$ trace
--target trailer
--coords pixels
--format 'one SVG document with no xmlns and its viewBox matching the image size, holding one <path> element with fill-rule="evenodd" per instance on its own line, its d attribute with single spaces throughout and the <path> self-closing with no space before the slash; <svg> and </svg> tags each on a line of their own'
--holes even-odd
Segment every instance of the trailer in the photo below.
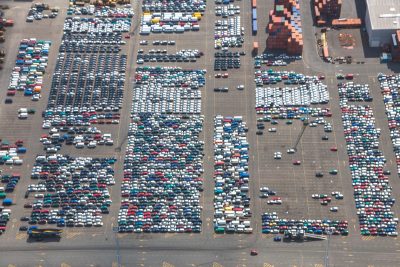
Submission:
<svg viewBox="0 0 400 267">
<path fill-rule="evenodd" d="M 31 226 L 28 230 L 28 232 L 27 232 L 30 238 L 42 239 L 47 238 L 61 238 L 61 235 L 63 231 L 62 229 L 47 228 L 41 229 L 37 228 L 37 226 Z"/>
</svg>

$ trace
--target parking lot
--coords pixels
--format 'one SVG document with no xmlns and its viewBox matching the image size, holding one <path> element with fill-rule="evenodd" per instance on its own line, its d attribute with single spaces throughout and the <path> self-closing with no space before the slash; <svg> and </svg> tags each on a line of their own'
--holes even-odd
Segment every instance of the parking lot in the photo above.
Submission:
<svg viewBox="0 0 400 267">
<path fill-rule="evenodd" d="M 265 27 L 271 3 L 259 4 L 258 12 L 259 34 L 251 36 L 251 3 L 242 0 L 232 3 L 239 6 L 244 42 L 242 47 L 229 48 L 229 52 L 245 52 L 240 58 L 240 68 L 214 71 L 214 54 L 221 51 L 214 48 L 215 21 L 221 17 L 215 15 L 215 3 L 209 1 L 200 22 L 200 30 L 182 33 L 139 35 L 140 6 L 134 5 L 135 14 L 129 31 L 118 37 L 125 42 L 117 53 L 107 52 L 106 44 L 104 53 L 95 51 L 95 45 L 89 45 L 91 51 L 64 51 L 63 63 L 58 65 L 57 60 L 67 8 L 63 0 L 53 4 L 61 7 L 57 18 L 26 24 L 25 19 L 30 3 L 8 1 L 14 8 L 8 11 L 9 16 L 23 11 L 24 16 L 10 31 L 4 47 L 7 51 L 6 64 L 0 75 L 0 82 L 6 87 L 16 59 L 18 45 L 22 39 L 31 37 L 52 41 L 40 101 L 34 102 L 31 98 L 16 94 L 11 105 L 4 104 L 6 92 L 0 95 L 0 137 L 11 142 L 21 139 L 29 153 L 22 155 L 24 162 L 22 166 L 2 166 L 3 173 L 19 172 L 21 177 L 13 193 L 6 195 L 15 201 L 6 231 L 0 238 L 1 253 L 0 265 L 31 266 L 81 266 L 93 264 L 99 266 L 118 266 L 116 255 L 119 255 L 123 266 L 182 266 L 186 264 L 212 266 L 323 266 L 326 241 L 295 243 L 274 242 L 270 234 L 263 234 L 262 214 L 275 212 L 279 219 L 348 221 L 349 236 L 332 236 L 330 242 L 330 264 L 337 266 L 368 266 L 395 266 L 399 259 L 396 250 L 400 249 L 396 238 L 371 236 L 361 237 L 355 206 L 338 92 L 336 73 L 355 73 L 355 83 L 369 83 L 373 100 L 370 104 L 376 119 L 376 127 L 381 129 L 380 143 L 390 171 L 389 180 L 394 198 L 399 199 L 399 183 L 396 172 L 397 168 L 383 101 L 377 80 L 377 73 L 387 71 L 384 67 L 375 64 L 328 66 L 321 61 L 309 62 L 309 55 L 315 54 L 315 44 L 305 40 L 305 56 L 285 66 L 262 66 L 267 69 L 325 76 L 321 83 L 327 85 L 329 102 L 310 105 L 327 111 L 333 116 L 308 116 L 308 125 L 303 129 L 305 113 L 295 119 L 272 119 L 278 122 L 256 120 L 267 114 L 257 114 L 253 61 L 250 48 L 253 41 L 260 42 L 260 52 L 265 46 Z M 185 158 L 187 167 L 173 173 L 173 177 L 185 176 L 184 181 L 171 180 L 174 189 L 169 188 L 170 182 L 156 172 L 137 177 L 128 173 L 126 157 L 137 147 L 142 147 L 140 131 L 133 131 L 131 122 L 139 111 L 168 112 L 168 121 L 175 121 L 174 116 L 198 114 L 204 116 L 190 141 L 177 134 L 176 142 L 188 144 L 204 142 L 204 147 L 193 150 L 200 158 Z M 248 194 L 242 194 L 243 203 L 236 203 L 222 196 L 227 211 L 241 212 L 234 205 L 243 205 L 252 216 L 244 219 L 230 223 L 236 233 L 231 235 L 216 233 L 214 215 L 225 206 L 214 207 L 214 193 L 217 186 L 222 186 L 215 176 L 214 118 L 218 115 L 229 117 L 239 116 L 248 129 L 246 137 L 249 147 L 247 159 L 248 172 L 237 181 L 242 185 L 248 183 Z M 113 172 L 115 185 L 100 181 L 88 183 L 85 169 L 75 180 L 73 190 L 65 183 L 66 199 L 73 203 L 86 204 L 95 217 L 78 210 L 65 213 L 55 211 L 59 199 L 39 190 L 58 190 L 61 181 L 42 177 L 36 181 L 29 178 L 38 155 L 45 155 L 43 135 L 48 135 L 48 141 L 57 138 L 57 134 L 73 136 L 51 146 L 61 145 L 54 153 L 75 157 L 116 158 L 116 162 L 106 168 Z M 186 91 L 179 87 L 167 87 L 169 94 L 154 86 L 150 92 L 143 86 L 142 91 L 131 89 L 142 85 L 135 83 L 136 67 L 148 67 L 176 67 L 193 70 L 206 70 L 192 86 L 203 85 Z M 83 108 L 88 102 L 85 119 L 75 117 L 79 122 L 104 120 L 104 124 L 76 125 L 76 127 L 97 127 L 102 133 L 93 133 L 61 131 L 62 125 L 57 126 L 58 132 L 43 128 L 42 110 L 54 108 L 51 104 Z M 26 233 L 18 231 L 20 226 L 30 224 L 19 219 L 26 216 L 47 220 L 46 227 L 52 227 L 52 223 L 65 230 L 60 242 L 26 243 Z M 203 53 L 195 62 L 152 62 L 136 63 L 139 48 L 147 53 L 152 49 L 166 50 L 169 55 L 185 49 L 197 50 Z M 96 75 L 105 77 L 109 71 L 114 80 L 111 68 L 126 66 L 116 77 L 124 84 L 111 83 L 96 85 Z M 159 120 L 141 118 L 152 130 L 155 139 L 146 139 L 149 148 L 159 138 L 165 138 L 158 131 Z M 36 200 L 55 207 L 40 208 L 54 211 L 38 213 L 23 206 Z M 24 120 L 17 119 L 19 108 L 34 108 L 37 112 Z M 118 110 L 101 111 L 89 109 L 100 102 L 112 106 L 119 106 Z M 109 146 L 98 144 L 105 134 L 110 134 L 113 144 Z M 77 249 L 94 256 L 91 260 L 84 259 L 72 251 Z M 155 40 L 175 41 L 175 45 L 152 45 Z M 295 87 L 281 82 L 260 87 Z M 114 86 L 120 89 L 117 97 L 109 97 L 113 90 L 103 91 Z M 160 203 L 157 213 L 151 213 L 154 199 Z M 184 149 L 175 148 L 174 153 L 181 156 L 189 153 Z M 83 197 L 79 190 L 88 190 L 96 196 Z M 114 233 L 118 225 L 128 225 L 119 235 Z M 139 167 L 133 157 L 131 164 L 136 176 Z M 75 65 L 83 75 L 72 79 Z M 156 98 L 162 99 L 162 105 L 147 104 Z M 188 171 L 196 170 L 197 177 L 186 177 Z M 146 162 L 149 169 L 155 164 L 162 161 L 154 158 L 154 162 Z M 250 256 L 250 249 L 258 249 L 259 256 Z M 184 118 L 178 127 L 191 127 Z M 51 90 L 52 79 L 57 79 L 57 89 Z M 24 257 L 13 257 L 18 250 L 24 251 Z M 229 88 L 228 92 L 215 92 L 214 88 Z M 89 149 L 89 143 L 95 140 L 97 148 Z M 392 210 L 397 217 L 399 209 L 395 203 Z M 91 254 L 90 249 L 101 249 L 102 253 Z M 357 46 L 353 49 L 361 55 L 363 47 Z M 332 132 L 324 131 L 324 125 L 331 125 Z M 298 141 L 295 153 L 287 153 Z M 26 200 L 24 196 L 28 188 L 33 189 Z M 298 95 L 285 94 L 285 101 Z M 176 73 L 169 73 L 160 80 L 165 80 Z M 77 148 L 76 143 L 84 143 L 84 149 Z M 145 199 L 150 206 L 139 206 Z M 258 135 L 260 122 L 265 127 Z M 64 227 L 63 224 L 73 223 L 75 227 Z M 63 92 L 62 86 L 68 86 L 70 91 Z M 308 19 L 302 17 L 302 24 L 308 24 Z M 140 40 L 147 40 L 147 45 L 141 45 Z M 164 139 L 165 145 L 175 141 Z M 148 151 L 143 149 L 142 161 Z M 60 71 L 59 79 L 52 74 Z M 172 167 L 174 162 L 162 162 Z M 105 196 L 110 196 L 109 208 Z M 102 69 L 104 62 L 112 62 Z M 334 196 L 342 193 L 343 199 Z M 185 100 L 192 99 L 193 106 Z M 164 172 L 158 164 L 157 171 Z M 307 7 L 308 3 L 302 3 L 302 8 Z M 85 86 L 79 94 L 82 82 Z M 76 139 L 79 135 L 90 136 Z M 261 198 L 266 193 L 270 196 Z"/>
</svg>

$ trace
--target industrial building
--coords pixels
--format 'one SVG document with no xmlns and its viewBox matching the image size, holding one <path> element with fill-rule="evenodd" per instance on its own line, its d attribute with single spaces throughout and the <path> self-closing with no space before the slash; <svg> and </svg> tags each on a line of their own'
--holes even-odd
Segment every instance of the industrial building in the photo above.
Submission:
<svg viewBox="0 0 400 267">
<path fill-rule="evenodd" d="M 366 29 L 368 34 L 369 42 L 370 47 L 379 47 L 385 45 L 390 44 L 392 35 L 400 28 L 400 0 L 366 0 L 366 9 L 365 21 Z"/>
</svg>

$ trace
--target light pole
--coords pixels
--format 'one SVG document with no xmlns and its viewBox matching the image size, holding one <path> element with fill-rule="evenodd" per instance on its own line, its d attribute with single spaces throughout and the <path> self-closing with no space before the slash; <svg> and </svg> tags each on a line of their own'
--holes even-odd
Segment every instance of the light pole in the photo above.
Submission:
<svg viewBox="0 0 400 267">
<path fill-rule="evenodd" d="M 327 233 L 328 237 L 327 236 L 326 252 L 325 250 L 324 265 L 325 267 L 329 267 L 329 250 L 330 242 L 331 230 L 329 229 Z"/>
<path fill-rule="evenodd" d="M 118 233 L 118 227 L 113 227 L 114 236 L 115 240 L 116 248 L 116 252 L 117 266 L 120 267 L 122 266 L 121 263 L 120 249 L 119 244 L 119 240 L 117 235 Z"/>
</svg>

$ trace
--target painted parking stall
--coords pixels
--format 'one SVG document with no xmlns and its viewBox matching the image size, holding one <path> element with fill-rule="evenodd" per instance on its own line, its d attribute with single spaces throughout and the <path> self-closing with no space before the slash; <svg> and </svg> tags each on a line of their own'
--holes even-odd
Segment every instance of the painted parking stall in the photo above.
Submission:
<svg viewBox="0 0 400 267">
<path fill-rule="evenodd" d="M 119 111 L 122 106 L 125 78 L 127 55 L 120 53 L 121 47 L 125 43 L 122 39 L 122 33 L 129 31 L 131 23 L 129 19 L 89 18 L 68 18 L 64 24 L 64 34 L 59 50 L 55 71 L 52 79 L 52 83 L 47 107 L 43 114 L 42 129 L 48 129 L 48 134 L 42 136 L 41 141 L 47 153 L 55 153 L 60 150 L 63 145 L 74 145 L 77 149 L 88 148 L 92 149 L 99 145 L 113 146 L 113 136 L 109 133 L 103 133 L 100 125 L 112 125 L 119 124 L 120 115 Z"/>
<path fill-rule="evenodd" d="M 249 155 L 249 144 L 246 137 L 248 130 L 246 124 L 241 116 L 225 117 L 219 115 L 214 118 L 214 181 L 215 185 L 214 192 L 214 229 L 215 233 L 252 233 L 251 218 L 249 187 L 250 176 L 248 167 Z"/>
<path fill-rule="evenodd" d="M 362 89 L 348 91 L 342 88 L 353 87 L 352 83 L 339 84 L 340 100 L 344 133 L 347 145 L 347 153 L 349 157 L 349 161 L 354 191 L 354 196 L 360 228 L 361 235 L 366 235 L 397 236 L 397 226 L 398 220 L 392 210 L 392 207 L 396 200 L 391 195 L 392 188 L 389 183 L 388 177 L 384 174 L 386 160 L 379 146 L 380 129 L 376 128 L 374 115 L 371 107 L 364 104 L 349 104 L 349 99 L 354 100 L 354 94 Z M 363 102 L 371 100 L 366 85 L 360 85 L 359 88 L 364 88 L 363 93 L 356 99 Z"/>
<path fill-rule="evenodd" d="M 393 150 L 395 154 L 396 158 L 397 168 L 398 174 L 400 174 L 400 133 L 398 129 L 400 119 L 400 115 L 399 111 L 397 107 L 398 91 L 398 86 L 400 79 L 399 75 L 391 75 L 379 74 L 378 79 L 380 83 L 380 87 L 383 97 L 383 101 L 385 105 L 386 113 L 388 120 L 390 135 L 393 145 Z"/>
</svg>

